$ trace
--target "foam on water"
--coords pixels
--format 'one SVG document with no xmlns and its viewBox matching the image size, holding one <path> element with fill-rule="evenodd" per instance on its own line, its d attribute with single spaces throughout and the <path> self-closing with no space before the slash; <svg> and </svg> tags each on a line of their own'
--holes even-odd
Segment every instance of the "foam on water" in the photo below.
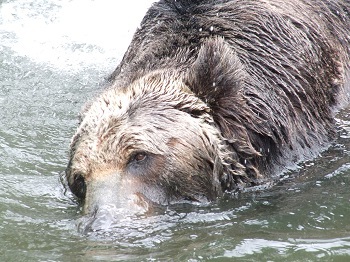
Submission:
<svg viewBox="0 0 350 262">
<path fill-rule="evenodd" d="M 29 2 L 24 0 L 2 3 L 0 10 L 0 38 L 3 45 L 7 46 L 20 56 L 25 56 L 38 63 L 44 63 L 62 70 L 73 71 L 91 67 L 105 69 L 114 68 L 120 60 L 128 45 L 134 32 L 147 9 L 154 0 L 139 1 L 135 0 L 124 1 L 106 0 L 95 1 L 89 0 L 79 0 L 73 1 L 65 0 L 54 3 L 47 0 L 39 0 L 35 2 Z"/>
</svg>

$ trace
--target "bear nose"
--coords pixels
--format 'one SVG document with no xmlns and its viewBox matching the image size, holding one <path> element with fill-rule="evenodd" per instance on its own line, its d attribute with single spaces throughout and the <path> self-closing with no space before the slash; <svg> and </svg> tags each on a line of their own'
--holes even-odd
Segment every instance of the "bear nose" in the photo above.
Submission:
<svg viewBox="0 0 350 262">
<path fill-rule="evenodd" d="M 135 203 L 122 203 L 116 204 L 112 203 L 108 204 L 105 203 L 103 204 L 96 205 L 92 208 L 91 208 L 89 213 L 85 214 L 78 222 L 78 231 L 84 234 L 91 232 L 96 232 L 100 231 L 104 232 L 112 229 L 117 226 L 124 221 L 123 220 L 132 218 L 133 216 L 143 214 L 147 212 L 147 209 L 143 206 L 136 205 Z"/>
<path fill-rule="evenodd" d="M 135 215 L 128 210 L 127 207 L 118 207 L 113 204 L 108 205 L 106 204 L 99 206 L 94 206 L 90 213 L 87 214 L 78 220 L 78 231 L 83 234 L 87 234 L 90 232 L 96 232 L 100 231 L 105 232 L 109 230 L 113 229 L 114 226 L 118 226 L 123 220 L 130 216 Z"/>
<path fill-rule="evenodd" d="M 148 211 L 148 206 L 139 204 L 139 198 L 138 194 L 130 189 L 131 185 L 129 181 L 125 181 L 119 173 L 112 173 L 111 174 L 102 176 L 103 178 L 88 181 L 86 191 L 86 195 L 83 209 L 84 215 L 78 223 L 78 230 L 84 234 L 93 231 L 104 231 L 109 229 L 118 224 L 122 220 L 128 217 L 138 214 L 143 214 Z"/>
</svg>

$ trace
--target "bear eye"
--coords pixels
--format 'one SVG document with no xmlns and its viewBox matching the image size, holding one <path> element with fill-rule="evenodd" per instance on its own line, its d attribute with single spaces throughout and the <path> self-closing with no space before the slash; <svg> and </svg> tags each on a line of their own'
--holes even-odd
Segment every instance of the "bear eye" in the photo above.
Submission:
<svg viewBox="0 0 350 262">
<path fill-rule="evenodd" d="M 148 155 L 146 152 L 134 152 L 136 153 L 132 154 L 128 162 L 128 164 L 140 164 L 147 159 Z"/>
<path fill-rule="evenodd" d="M 133 158 L 135 160 L 133 161 L 140 162 L 146 159 L 147 155 L 147 154 L 143 152 L 139 152 L 135 154 Z"/>
<path fill-rule="evenodd" d="M 83 176 L 84 175 L 78 174 L 74 176 L 74 182 L 71 184 L 69 186 L 74 195 L 80 199 L 84 199 L 85 198 L 86 190 L 86 185 L 85 180 Z"/>
</svg>

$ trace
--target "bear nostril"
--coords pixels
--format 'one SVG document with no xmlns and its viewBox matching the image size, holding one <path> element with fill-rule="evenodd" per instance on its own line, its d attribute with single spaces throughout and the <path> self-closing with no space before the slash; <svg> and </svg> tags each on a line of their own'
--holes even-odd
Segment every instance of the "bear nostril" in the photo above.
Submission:
<svg viewBox="0 0 350 262">
<path fill-rule="evenodd" d="M 74 176 L 74 182 L 71 184 L 69 186 L 74 195 L 80 199 L 84 199 L 86 194 L 86 185 L 85 180 L 83 176 L 84 175 L 78 174 Z"/>
</svg>

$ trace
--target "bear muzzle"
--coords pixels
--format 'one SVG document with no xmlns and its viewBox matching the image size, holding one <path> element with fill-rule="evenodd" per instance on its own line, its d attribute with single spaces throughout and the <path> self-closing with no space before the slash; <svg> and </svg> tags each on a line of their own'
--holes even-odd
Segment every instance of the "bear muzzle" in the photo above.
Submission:
<svg viewBox="0 0 350 262">
<path fill-rule="evenodd" d="M 86 193 L 85 198 L 83 201 L 83 210 L 84 216 L 79 220 L 78 225 L 79 231 L 85 234 L 92 231 L 104 231 L 113 227 L 113 225 L 117 225 L 121 220 L 131 218 L 129 217 L 143 215 L 151 211 L 153 206 L 157 205 L 158 199 L 153 203 L 152 198 L 151 189 L 141 185 L 141 183 L 134 179 L 130 179 L 123 177 L 123 175 L 116 172 L 109 174 L 104 174 L 93 180 L 89 179 L 86 183 Z"/>
</svg>

